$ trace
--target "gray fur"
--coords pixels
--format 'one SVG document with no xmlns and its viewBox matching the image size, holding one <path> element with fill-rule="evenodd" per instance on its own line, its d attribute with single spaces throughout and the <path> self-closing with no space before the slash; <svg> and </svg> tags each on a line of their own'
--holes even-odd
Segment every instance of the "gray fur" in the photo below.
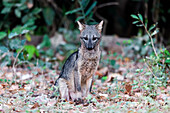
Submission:
<svg viewBox="0 0 170 113">
<path fill-rule="evenodd" d="M 80 37 L 84 44 L 86 48 L 90 50 L 94 49 L 95 46 L 100 39 L 101 35 L 97 29 L 96 30 L 96 25 L 92 25 L 88 26 L 90 25 L 85 25 L 85 28 L 82 32 L 80 36 Z"/>
<path fill-rule="evenodd" d="M 99 45 L 101 38 L 101 27 L 103 23 L 100 25 L 100 29 L 98 29 L 98 25 L 82 25 L 81 23 L 77 23 L 79 24 L 80 34 L 81 47 L 68 58 L 65 63 L 59 77 L 56 82 L 56 84 L 57 86 L 58 84 L 61 97 L 62 98 L 67 99 L 69 102 L 69 99 L 73 100 L 82 99 L 82 98 L 87 96 L 89 93 L 91 89 L 93 78 L 93 76 L 95 73 L 99 64 L 100 56 L 101 51 L 100 53 Z"/>
</svg>

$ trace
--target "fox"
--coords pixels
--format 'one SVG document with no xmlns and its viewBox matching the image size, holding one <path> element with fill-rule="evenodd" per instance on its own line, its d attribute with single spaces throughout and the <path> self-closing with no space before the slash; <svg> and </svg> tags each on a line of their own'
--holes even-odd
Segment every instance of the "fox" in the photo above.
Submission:
<svg viewBox="0 0 170 113">
<path fill-rule="evenodd" d="M 78 25 L 78 29 L 80 30 L 79 40 L 80 38 L 80 46 L 78 49 L 78 50 L 71 54 L 65 62 L 62 69 L 60 74 L 54 85 L 58 86 L 60 95 L 60 98 L 68 101 L 72 100 L 73 101 L 81 100 L 89 95 L 91 91 L 92 87 L 92 83 L 94 79 L 94 75 L 98 67 L 101 53 L 100 46 L 99 42 L 100 43 L 102 36 L 102 30 L 103 22 L 102 20 L 99 24 L 93 25 L 89 25 L 83 24 L 78 21 L 77 20 Z"/>
</svg>

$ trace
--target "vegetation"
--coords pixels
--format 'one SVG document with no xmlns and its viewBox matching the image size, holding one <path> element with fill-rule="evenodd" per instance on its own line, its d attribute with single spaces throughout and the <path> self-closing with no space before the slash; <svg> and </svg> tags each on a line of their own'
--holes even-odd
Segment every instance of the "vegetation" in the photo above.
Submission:
<svg viewBox="0 0 170 113">
<path fill-rule="evenodd" d="M 92 94 L 84 99 L 85 103 L 76 105 L 74 102 L 61 101 L 58 92 L 54 92 L 57 86 L 54 86 L 54 82 L 58 77 L 66 58 L 78 48 L 80 43 L 78 38 L 79 32 L 76 26 L 76 21 L 83 21 L 87 24 L 96 24 L 99 20 L 103 19 L 105 23 L 104 31 L 110 30 L 107 19 L 98 13 L 103 12 L 99 8 L 108 7 L 107 13 L 110 14 L 110 10 L 116 5 L 121 5 L 120 3 L 114 2 L 107 3 L 103 2 L 86 0 L 81 0 L 63 1 L 63 4 L 53 0 L 43 0 L 39 1 L 33 0 L 2 0 L 0 6 L 0 16 L 3 18 L 0 18 L 0 112 L 72 112 L 139 112 L 168 112 L 170 109 L 169 105 L 170 101 L 170 53 L 168 48 L 162 44 L 158 37 L 163 33 L 163 27 L 159 28 L 160 24 L 156 22 L 151 26 L 152 21 L 141 15 L 146 15 L 146 11 L 140 12 L 142 13 L 128 15 L 128 17 L 135 26 L 137 36 L 119 41 L 122 38 L 115 38 L 111 36 L 112 39 L 104 40 L 101 43 L 102 52 L 100 64 L 95 76 L 95 81 L 93 84 Z M 165 9 L 161 5 L 157 7 L 161 13 L 156 13 L 158 17 L 156 21 L 160 22 L 162 21 L 167 22 L 166 17 L 163 13 Z M 115 51 L 115 47 L 121 48 L 120 51 Z M 114 44 L 112 44 L 116 39 L 120 39 Z M 103 38 L 108 38 L 104 33 Z M 144 1 L 145 5 L 150 2 Z M 120 18 L 122 26 L 124 23 Z M 153 12 L 158 10 L 153 8 Z M 55 99 L 51 97 L 55 95 Z M 117 16 L 119 16 L 115 13 L 113 14 Z M 111 46 L 108 44 L 111 42 Z"/>
</svg>

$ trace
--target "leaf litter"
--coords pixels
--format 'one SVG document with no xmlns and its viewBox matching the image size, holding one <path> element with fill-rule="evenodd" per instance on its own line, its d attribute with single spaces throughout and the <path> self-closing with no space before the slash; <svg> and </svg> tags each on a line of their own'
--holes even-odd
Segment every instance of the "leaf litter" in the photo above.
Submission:
<svg viewBox="0 0 170 113">
<path fill-rule="evenodd" d="M 96 79 L 94 83 L 93 82 L 92 94 L 83 100 L 87 103 L 83 104 L 79 104 L 75 105 L 75 103 L 71 101 L 67 102 L 68 101 L 61 101 L 58 96 L 58 94 L 55 94 L 55 98 L 51 98 L 55 91 L 54 84 L 59 72 L 56 70 L 52 70 L 48 69 L 44 70 L 40 68 L 34 67 L 30 70 L 26 69 L 18 68 L 16 73 L 17 77 L 15 78 L 16 83 L 14 83 L 13 78 L 13 74 L 9 67 L 5 67 L 0 70 L 0 112 L 60 112 L 116 112 L 124 112 L 133 113 L 137 112 L 141 113 L 146 112 L 156 112 L 165 113 L 170 111 L 170 106 L 169 108 L 170 100 L 170 86 L 166 87 L 158 88 L 158 95 L 154 98 L 145 95 L 145 91 L 141 88 L 144 83 L 140 83 L 140 80 L 147 80 L 147 78 L 142 75 L 138 74 L 134 74 L 133 70 L 138 67 L 138 66 L 135 67 L 133 63 L 129 61 L 122 63 L 120 60 L 120 66 L 119 70 L 115 73 L 112 71 L 110 71 L 108 67 L 99 67 L 95 77 Z M 128 71 L 128 69 L 134 69 Z"/>
</svg>

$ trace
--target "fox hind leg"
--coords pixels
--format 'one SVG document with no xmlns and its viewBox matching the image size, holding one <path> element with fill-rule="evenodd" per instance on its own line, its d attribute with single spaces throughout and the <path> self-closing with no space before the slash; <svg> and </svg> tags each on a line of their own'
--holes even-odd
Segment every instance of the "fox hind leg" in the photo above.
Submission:
<svg viewBox="0 0 170 113">
<path fill-rule="evenodd" d="M 60 95 L 61 97 L 61 99 L 67 99 L 65 100 L 69 101 L 69 91 L 67 83 L 65 79 L 61 78 L 59 78 L 58 82 Z"/>
</svg>

